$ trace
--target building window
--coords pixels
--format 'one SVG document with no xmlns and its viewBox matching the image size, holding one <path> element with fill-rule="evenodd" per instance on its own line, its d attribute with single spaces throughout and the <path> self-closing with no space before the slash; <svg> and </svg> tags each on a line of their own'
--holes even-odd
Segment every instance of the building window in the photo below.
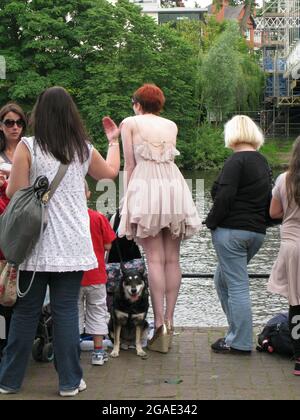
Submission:
<svg viewBox="0 0 300 420">
<path fill-rule="evenodd" d="M 245 34 L 245 36 L 246 40 L 250 41 L 250 33 L 251 35 L 250 29 L 246 29 Z"/>
<path fill-rule="evenodd" d="M 255 31 L 254 34 L 254 42 L 258 44 L 261 44 L 262 40 L 262 35 L 261 31 Z"/>
</svg>

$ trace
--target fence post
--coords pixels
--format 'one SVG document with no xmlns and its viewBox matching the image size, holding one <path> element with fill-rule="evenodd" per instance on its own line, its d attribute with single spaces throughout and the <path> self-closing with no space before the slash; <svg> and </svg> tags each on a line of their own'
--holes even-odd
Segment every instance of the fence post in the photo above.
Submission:
<svg viewBox="0 0 300 420">
<path fill-rule="evenodd" d="M 2 56 L 0 56 L 0 79 L 5 80 L 6 78 L 6 61 L 4 57 Z"/>
</svg>

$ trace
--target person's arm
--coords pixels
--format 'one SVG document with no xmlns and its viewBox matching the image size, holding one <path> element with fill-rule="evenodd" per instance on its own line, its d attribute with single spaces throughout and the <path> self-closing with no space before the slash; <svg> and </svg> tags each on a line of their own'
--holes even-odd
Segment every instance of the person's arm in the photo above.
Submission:
<svg viewBox="0 0 300 420">
<path fill-rule="evenodd" d="M 279 219 L 283 218 L 284 212 L 282 204 L 280 199 L 273 197 L 272 196 L 269 213 L 270 213 L 270 217 L 274 219 Z"/>
<path fill-rule="evenodd" d="M 13 162 L 6 192 L 7 197 L 10 198 L 14 195 L 15 192 L 30 185 L 30 172 L 31 158 L 30 153 L 26 145 L 21 141 L 17 146 L 14 155 Z"/>
<path fill-rule="evenodd" d="M 238 190 L 240 177 L 242 168 L 241 164 L 238 160 L 232 161 L 232 160 L 225 163 L 223 170 L 220 177 L 218 181 L 218 186 L 215 193 L 214 201 L 213 206 L 210 211 L 206 219 L 205 223 L 208 228 L 212 230 L 216 229 L 221 222 L 227 217 L 235 201 L 237 192 Z"/>
<path fill-rule="evenodd" d="M 6 193 L 6 189 L 8 184 L 6 180 L 6 176 L 1 174 L 0 175 L 0 184 L 2 183 L 1 187 L 0 188 L 0 214 L 2 214 L 7 206 L 10 200 L 7 196 Z"/>
<path fill-rule="evenodd" d="M 104 117 L 102 121 L 104 130 L 106 134 L 109 144 L 106 161 L 97 150 L 93 150 L 88 172 L 90 176 L 96 180 L 105 179 L 112 179 L 116 178 L 119 172 L 120 168 L 120 151 L 118 138 L 119 138 L 120 131 L 116 124 L 108 117 Z"/>
<path fill-rule="evenodd" d="M 112 248 L 112 243 L 107 243 L 109 244 L 104 244 L 104 248 L 107 252 L 108 251 Z"/>
<path fill-rule="evenodd" d="M 128 184 L 130 180 L 133 171 L 136 165 L 134 154 L 133 145 L 133 132 L 132 121 L 129 117 L 128 119 L 124 120 L 121 126 L 121 135 L 123 148 L 124 158 L 124 192 L 126 192 Z"/>
<path fill-rule="evenodd" d="M 269 213 L 271 218 L 275 219 L 279 219 L 283 218 L 284 213 L 283 204 L 282 206 L 281 192 L 282 184 L 287 182 L 286 181 L 286 177 L 284 174 L 280 174 L 276 180 L 275 185 L 272 191 L 272 197 L 270 205 Z"/>
</svg>

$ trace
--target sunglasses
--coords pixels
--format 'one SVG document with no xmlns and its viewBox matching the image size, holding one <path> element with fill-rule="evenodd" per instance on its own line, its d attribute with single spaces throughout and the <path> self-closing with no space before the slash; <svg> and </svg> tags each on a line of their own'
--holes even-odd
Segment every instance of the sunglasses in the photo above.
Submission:
<svg viewBox="0 0 300 420">
<path fill-rule="evenodd" d="M 133 98 L 131 100 L 132 105 L 133 105 L 137 104 L 137 100 Z"/>
<path fill-rule="evenodd" d="M 12 128 L 16 124 L 18 128 L 23 128 L 25 127 L 25 123 L 22 119 L 14 120 L 10 119 L 6 119 L 6 120 L 2 122 L 7 128 Z"/>
</svg>

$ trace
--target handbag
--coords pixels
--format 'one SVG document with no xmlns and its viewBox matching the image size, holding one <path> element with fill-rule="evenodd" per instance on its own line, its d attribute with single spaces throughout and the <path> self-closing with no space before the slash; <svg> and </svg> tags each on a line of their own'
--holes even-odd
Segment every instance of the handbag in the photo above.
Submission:
<svg viewBox="0 0 300 420">
<path fill-rule="evenodd" d="M 37 177 L 33 185 L 18 191 L 14 194 L 4 212 L 0 217 L 0 247 L 8 263 L 17 267 L 28 257 L 37 243 L 40 242 L 44 231 L 47 225 L 47 220 L 48 204 L 68 169 L 68 165 L 60 164 L 57 172 L 49 187 L 49 182 L 46 176 L 41 176 Z M 17 293 L 19 297 L 24 297 L 29 291 L 33 281 L 36 271 L 34 271 L 30 284 L 26 292 L 20 292 L 18 285 L 18 275 L 17 278 Z M 40 246 L 37 251 L 36 266 L 38 262 Z M 36 163 L 36 143 L 34 143 L 34 154 Z"/>
<path fill-rule="evenodd" d="M 6 307 L 9 307 L 14 305 L 16 301 L 17 297 L 17 283 L 16 285 L 17 273 L 16 268 L 3 259 L 0 262 L 0 304 Z"/>
</svg>

